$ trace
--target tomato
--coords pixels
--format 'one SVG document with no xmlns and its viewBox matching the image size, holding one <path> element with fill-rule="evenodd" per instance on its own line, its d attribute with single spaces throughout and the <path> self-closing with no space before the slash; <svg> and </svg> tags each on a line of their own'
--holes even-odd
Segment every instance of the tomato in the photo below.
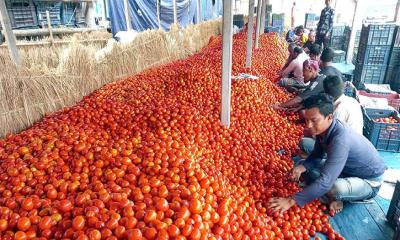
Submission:
<svg viewBox="0 0 400 240">
<path fill-rule="evenodd" d="M 18 221 L 18 225 L 17 225 L 19 230 L 24 231 L 28 230 L 31 226 L 31 222 L 29 218 L 25 217 L 21 217 Z"/>
<path fill-rule="evenodd" d="M 72 222 L 72 225 L 75 230 L 82 230 L 84 228 L 85 224 L 85 218 L 82 216 L 78 216 L 74 218 Z"/>
</svg>

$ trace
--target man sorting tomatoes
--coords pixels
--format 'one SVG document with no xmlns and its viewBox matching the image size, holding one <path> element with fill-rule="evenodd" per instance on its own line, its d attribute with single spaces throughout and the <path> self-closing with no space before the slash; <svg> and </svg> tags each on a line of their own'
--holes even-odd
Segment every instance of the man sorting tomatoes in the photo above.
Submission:
<svg viewBox="0 0 400 240">
<path fill-rule="evenodd" d="M 331 98 L 325 94 L 320 94 L 307 98 L 304 102 L 306 127 L 315 133 L 316 137 L 316 141 L 313 151 L 304 161 L 300 161 L 297 166 L 292 169 L 291 176 L 296 182 L 302 177 L 307 185 L 302 190 L 290 198 L 271 198 L 268 204 L 272 211 L 283 213 L 296 204 L 301 207 L 315 199 L 319 198 L 323 198 L 329 206 L 329 209 L 337 213 L 343 209 L 343 201 L 353 202 L 364 201 L 375 197 L 383 181 L 383 175 L 387 167 L 385 165 L 374 146 L 363 136 L 348 127 L 340 121 L 333 117 L 334 106 Z"/>
</svg>

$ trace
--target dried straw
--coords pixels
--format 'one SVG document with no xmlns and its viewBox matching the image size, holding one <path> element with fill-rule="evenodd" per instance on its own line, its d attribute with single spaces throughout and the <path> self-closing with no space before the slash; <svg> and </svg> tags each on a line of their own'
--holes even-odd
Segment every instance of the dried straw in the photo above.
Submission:
<svg viewBox="0 0 400 240">
<path fill-rule="evenodd" d="M 221 34 L 221 20 L 212 20 L 196 25 L 191 25 L 183 29 L 173 25 L 169 33 L 161 30 L 150 30 L 139 33 L 132 43 L 126 44 L 114 43 L 110 42 L 106 49 L 102 49 L 110 35 L 106 33 L 92 33 L 76 34 L 70 37 L 71 43 L 66 45 L 20 47 L 19 51 L 23 59 L 22 68 L 16 69 L 11 60 L 7 48 L 0 48 L 0 137 L 4 137 L 8 133 L 16 133 L 30 126 L 45 115 L 75 103 L 83 97 L 104 85 L 111 82 L 139 72 L 143 70 L 189 56 L 202 48 L 208 43 L 210 36 Z M 90 39 L 96 40 L 105 38 L 105 41 L 101 43 L 81 42 Z M 99 58 L 96 54 L 103 51 Z"/>
</svg>

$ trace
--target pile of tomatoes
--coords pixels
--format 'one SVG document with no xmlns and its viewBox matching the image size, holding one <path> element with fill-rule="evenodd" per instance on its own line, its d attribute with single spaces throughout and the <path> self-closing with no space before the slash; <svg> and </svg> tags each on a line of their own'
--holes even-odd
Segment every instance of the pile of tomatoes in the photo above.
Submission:
<svg viewBox="0 0 400 240">
<path fill-rule="evenodd" d="M 48 116 L 30 128 L 16 135 L 10 135 L 0 141 L 0 234 L 3 239 L 88 239 L 92 240 L 139 239 L 307 239 L 319 232 L 325 233 L 330 239 L 344 239 L 329 226 L 325 207 L 316 200 L 302 208 L 295 206 L 282 215 L 270 212 L 265 203 L 273 196 L 289 196 L 300 190 L 296 183 L 289 181 L 286 174 L 294 166 L 290 159 L 303 132 L 302 126 L 296 125 L 297 115 L 284 115 L 272 109 L 270 105 L 286 100 L 289 96 L 276 86 L 277 73 L 287 56 L 285 43 L 275 35 L 262 35 L 259 49 L 254 52 L 252 69 L 245 69 L 246 35 L 239 34 L 234 36 L 233 74 L 247 73 L 259 76 L 259 80 L 240 80 L 232 82 L 232 111 L 230 128 L 222 127 L 219 120 L 221 85 L 221 37 L 213 37 L 205 48 L 189 58 L 143 72 L 137 75 L 107 85 L 86 97 L 76 105 Z"/>
<path fill-rule="evenodd" d="M 399 122 L 395 117 L 391 116 L 392 117 L 379 118 L 374 120 L 375 122 L 386 123 L 399 123 Z"/>
</svg>

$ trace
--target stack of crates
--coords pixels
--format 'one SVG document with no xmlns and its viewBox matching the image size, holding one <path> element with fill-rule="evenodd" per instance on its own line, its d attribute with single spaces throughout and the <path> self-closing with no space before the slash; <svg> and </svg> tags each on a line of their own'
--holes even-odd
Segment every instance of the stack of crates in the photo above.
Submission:
<svg viewBox="0 0 400 240">
<path fill-rule="evenodd" d="M 388 65 L 390 55 L 394 37 L 397 30 L 397 26 L 392 24 L 387 24 L 383 25 L 371 25 L 362 27 L 360 41 L 356 61 L 354 80 L 354 85 L 359 88 L 363 88 L 364 83 L 375 84 L 383 84 L 385 80 L 385 76 Z"/>
<path fill-rule="evenodd" d="M 50 18 L 50 22 L 52 26 L 57 26 L 61 25 L 61 2 L 55 2 L 39 1 L 35 1 L 36 8 L 39 21 L 39 25 L 43 27 L 47 27 L 47 20 L 46 11 L 49 11 Z"/>
<path fill-rule="evenodd" d="M 267 5 L 265 11 L 266 11 L 265 14 L 265 22 L 264 26 L 265 28 L 270 26 L 271 20 L 272 9 L 272 5 Z"/>
<path fill-rule="evenodd" d="M 319 18 L 316 14 L 312 13 L 306 13 L 305 18 L 305 22 L 304 27 L 308 29 L 316 29 L 317 27 L 317 23 L 318 25 Z"/>
<path fill-rule="evenodd" d="M 397 181 L 393 195 L 390 204 L 386 217 L 389 224 L 391 226 L 394 228 L 395 232 L 393 239 L 394 240 L 400 240 L 400 182 L 398 181 Z"/>
<path fill-rule="evenodd" d="M 345 41 L 346 39 L 345 34 L 346 26 L 342 25 L 344 26 L 334 26 L 332 29 L 331 34 L 330 32 L 329 47 L 330 47 L 336 50 L 345 50 Z"/>
<path fill-rule="evenodd" d="M 388 68 L 386 73 L 385 80 L 386 83 L 391 85 L 392 90 L 399 92 L 400 92 L 400 27 L 398 27 L 397 30 L 396 37 L 394 38 L 393 45 L 389 59 L 389 61 Z"/>
<path fill-rule="evenodd" d="M 272 29 L 274 29 L 274 31 L 281 33 L 283 33 L 284 28 L 285 24 L 285 14 L 283 13 L 281 14 L 272 14 Z"/>
<path fill-rule="evenodd" d="M 242 14 L 235 14 L 233 17 L 233 25 L 239 28 L 243 28 L 244 24 L 244 15 Z"/>
<path fill-rule="evenodd" d="M 77 4 L 72 2 L 64 2 L 63 4 L 62 2 L 61 16 L 62 24 L 65 26 L 75 26 L 76 24 L 76 19 L 75 14 L 77 6 Z"/>
<path fill-rule="evenodd" d="M 357 57 L 358 49 L 359 44 L 361 35 L 361 30 L 357 30 L 355 40 L 353 52 L 353 57 L 352 61 L 354 65 L 355 65 L 357 61 L 356 62 Z"/>
<path fill-rule="evenodd" d="M 35 7 L 32 0 L 7 0 L 5 1 L 12 27 L 13 29 L 32 28 L 37 28 L 38 26 L 38 22 Z"/>
</svg>

